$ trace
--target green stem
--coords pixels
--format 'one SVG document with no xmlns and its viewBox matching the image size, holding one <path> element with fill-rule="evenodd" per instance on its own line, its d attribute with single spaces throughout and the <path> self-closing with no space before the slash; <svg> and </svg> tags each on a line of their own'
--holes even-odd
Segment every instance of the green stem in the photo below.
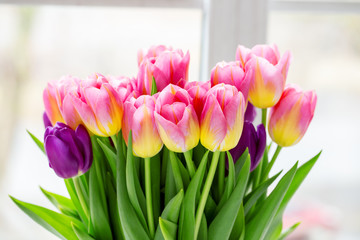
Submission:
<svg viewBox="0 0 360 240">
<path fill-rule="evenodd" d="M 220 151 L 214 151 L 213 156 L 209 170 L 204 186 L 203 190 L 201 194 L 199 204 L 196 213 L 195 226 L 194 239 L 197 239 L 197 237 L 203 213 L 206 203 L 210 190 L 214 177 L 218 163 L 220 154 Z"/>
<path fill-rule="evenodd" d="M 82 207 L 87 218 L 90 219 L 89 216 L 90 216 L 89 211 L 89 209 L 87 201 L 86 201 L 80 185 L 80 181 L 81 181 L 80 177 L 75 177 L 74 179 L 73 177 L 75 189 L 80 203 Z"/>
<path fill-rule="evenodd" d="M 265 141 L 265 150 L 263 156 L 263 157 L 256 170 L 254 180 L 253 189 L 255 189 L 258 185 L 263 177 L 262 173 L 263 171 L 263 166 L 267 165 L 268 164 L 263 161 L 267 161 L 268 157 L 267 157 L 268 155 L 267 146 Z M 263 108 L 265 109 L 262 109 L 262 123 L 264 126 L 266 132 L 267 116 L 267 108 Z"/>
<path fill-rule="evenodd" d="M 266 180 L 267 179 L 270 172 L 282 148 L 282 147 L 278 145 L 274 154 L 271 160 L 264 171 L 264 173 L 262 175 L 262 182 Z"/>
<path fill-rule="evenodd" d="M 151 159 L 149 158 L 145 158 L 145 190 L 146 198 L 147 214 L 149 229 L 151 238 L 154 238 L 154 231 L 155 233 L 154 227 L 153 210 L 152 201 L 152 197 L 151 178 Z"/>
<path fill-rule="evenodd" d="M 263 108 L 265 109 L 262 109 L 262 123 L 264 126 L 266 130 L 267 118 L 267 108 Z"/>
<path fill-rule="evenodd" d="M 225 173 L 225 152 L 221 152 L 219 161 L 218 174 L 218 189 L 219 199 L 221 199 L 221 197 L 224 191 Z"/>
<path fill-rule="evenodd" d="M 189 173 L 191 178 L 195 175 L 195 168 L 194 163 L 192 159 L 192 150 L 191 150 L 184 152 L 185 159 Z"/>
</svg>

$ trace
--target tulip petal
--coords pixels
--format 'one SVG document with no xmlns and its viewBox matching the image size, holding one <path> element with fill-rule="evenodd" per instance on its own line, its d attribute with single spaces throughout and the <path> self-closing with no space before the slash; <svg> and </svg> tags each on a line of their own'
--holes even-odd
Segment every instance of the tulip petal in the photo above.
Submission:
<svg viewBox="0 0 360 240">
<path fill-rule="evenodd" d="M 185 147 L 185 143 L 183 134 L 177 125 L 176 125 L 172 122 L 167 120 L 156 112 L 154 112 L 154 116 L 156 121 L 156 125 L 160 136 L 163 142 L 169 150 L 176 152 L 182 152 Z"/>
<path fill-rule="evenodd" d="M 69 146 L 57 137 L 50 135 L 45 139 L 46 152 L 51 166 L 59 177 L 66 178 L 75 177 L 78 173 L 78 165 L 77 161 L 74 161 L 74 157 L 71 152 Z"/>
<path fill-rule="evenodd" d="M 79 170 L 84 173 L 85 172 L 91 167 L 93 159 L 92 145 L 90 137 L 86 129 L 83 125 L 80 125 L 76 128 L 75 133 L 76 137 L 78 141 L 77 140 L 79 147 L 80 145 L 83 153 L 83 161 L 80 162 L 83 162 L 82 167 L 79 163 Z"/>
<path fill-rule="evenodd" d="M 214 95 L 209 94 L 205 102 L 201 117 L 201 125 L 200 140 L 202 145 L 208 149 L 212 151 L 218 150 L 222 141 L 225 137 L 227 132 L 227 126 L 225 117 L 219 104 Z"/>
</svg>

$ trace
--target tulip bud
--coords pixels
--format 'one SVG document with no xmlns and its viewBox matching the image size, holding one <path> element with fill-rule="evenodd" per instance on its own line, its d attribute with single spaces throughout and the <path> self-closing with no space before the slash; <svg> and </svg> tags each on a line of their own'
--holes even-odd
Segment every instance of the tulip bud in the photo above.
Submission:
<svg viewBox="0 0 360 240">
<path fill-rule="evenodd" d="M 144 158 L 152 157 L 158 153 L 161 149 L 163 145 L 156 127 L 154 115 L 155 103 L 155 98 L 151 96 L 143 95 L 137 99 L 133 98 L 126 102 L 124 106 L 123 127 L 122 133 L 125 140 L 126 144 L 128 143 L 128 136 L 131 129 L 132 131 L 132 139 L 133 149 L 134 155 Z"/>
<path fill-rule="evenodd" d="M 114 135 L 120 131 L 123 114 L 123 104 L 119 96 L 105 77 L 99 74 L 96 74 L 88 78 L 88 81 L 82 84 L 79 95 L 71 94 L 71 100 L 86 127 L 93 133 L 96 135 L 106 137 Z"/>
<path fill-rule="evenodd" d="M 244 61 L 245 72 L 253 68 L 254 74 L 252 80 L 250 81 L 249 94 L 249 101 L 255 106 L 261 108 L 266 108 L 274 106 L 280 98 L 285 85 L 289 65 L 291 57 L 290 53 L 286 52 L 281 58 L 276 45 L 271 46 L 265 45 L 257 45 L 250 50 L 244 50 L 244 47 L 238 47 L 237 55 L 237 59 Z"/>
<path fill-rule="evenodd" d="M 285 147 L 293 145 L 299 142 L 304 135 L 313 117 L 317 99 L 316 93 L 312 91 L 303 92 L 300 88 L 295 85 L 288 85 L 284 91 L 278 103 L 270 110 L 269 117 L 269 122 L 268 129 L 270 137 L 280 146 Z"/>
<path fill-rule="evenodd" d="M 236 87 L 243 95 L 247 101 L 250 82 L 253 77 L 253 69 L 248 68 L 246 72 L 240 67 L 240 62 L 231 62 L 227 63 L 223 61 L 224 62 L 217 63 L 215 67 L 211 70 L 211 86 L 218 85 L 216 84 L 223 83 L 228 84 Z"/>
<path fill-rule="evenodd" d="M 256 168 L 262 157 L 266 146 L 266 133 L 265 128 L 263 124 L 258 125 L 256 130 L 253 124 L 250 122 L 245 121 L 241 137 L 236 147 L 230 150 L 233 159 L 235 163 L 248 147 L 251 160 L 251 166 L 250 170 L 252 171 Z"/>
<path fill-rule="evenodd" d="M 154 114 L 158 131 L 163 142 L 169 150 L 176 152 L 185 152 L 197 146 L 199 139 L 199 135 L 200 133 L 198 119 L 194 108 L 192 104 L 192 100 L 187 91 L 177 86 L 170 84 L 159 94 L 156 101 L 155 112 Z"/>
<path fill-rule="evenodd" d="M 79 125 L 75 131 L 63 123 L 58 122 L 54 127 L 47 127 L 44 137 L 44 145 L 49 162 L 50 167 L 54 170 L 57 175 L 62 178 L 69 178 L 78 176 L 88 171 L 91 166 L 93 159 L 92 147 L 90 137 L 86 129 L 83 125 Z"/>
<path fill-rule="evenodd" d="M 241 135 L 244 121 L 245 100 L 241 92 L 240 92 L 233 86 L 222 83 L 214 86 L 208 91 L 201 116 L 200 126 L 201 128 L 200 140 L 202 145 L 206 148 L 212 151 L 226 151 L 235 147 L 239 140 Z"/>
</svg>

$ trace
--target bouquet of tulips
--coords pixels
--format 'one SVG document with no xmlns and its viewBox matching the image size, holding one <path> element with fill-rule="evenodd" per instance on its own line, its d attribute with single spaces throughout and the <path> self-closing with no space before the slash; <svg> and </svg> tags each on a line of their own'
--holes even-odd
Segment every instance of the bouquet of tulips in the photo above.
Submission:
<svg viewBox="0 0 360 240">
<path fill-rule="evenodd" d="M 270 177 L 270 172 L 282 148 L 294 145 L 303 137 L 313 117 L 317 98 L 314 91 L 305 92 L 295 85 L 285 85 L 291 55 L 286 51 L 281 57 L 276 45 L 258 45 L 250 49 L 239 46 L 236 52 L 236 62 L 219 62 L 211 71 L 211 78 L 208 82 L 188 81 L 189 53 L 159 45 L 152 47 L 147 51 L 139 51 L 138 58 L 139 71 L 136 78 L 103 76 L 97 73 L 84 79 L 66 76 L 57 81 L 49 82 L 43 93 L 45 109 L 44 120 L 46 128 L 43 142 L 30 133 L 34 141 L 47 156 L 50 166 L 58 176 L 64 179 L 69 196 L 65 197 L 40 188 L 44 194 L 59 211 L 54 211 L 12 198 L 17 205 L 36 222 L 62 239 L 124 239 L 128 240 L 169 239 L 243 239 L 247 240 L 270 239 L 283 239 L 297 227 L 298 223 L 287 229 L 282 229 L 282 217 L 287 204 L 318 158 L 320 153 L 301 166 L 294 162 L 294 166 L 284 174 L 280 172 Z M 255 127 L 256 107 L 262 110 L 262 123 Z M 271 139 L 267 139 L 266 128 Z"/>
</svg>

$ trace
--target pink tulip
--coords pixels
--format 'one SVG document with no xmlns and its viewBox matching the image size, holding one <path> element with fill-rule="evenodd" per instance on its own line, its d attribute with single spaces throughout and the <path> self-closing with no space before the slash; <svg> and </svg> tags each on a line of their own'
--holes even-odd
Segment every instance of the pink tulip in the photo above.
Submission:
<svg viewBox="0 0 360 240">
<path fill-rule="evenodd" d="M 274 106 L 279 100 L 285 85 L 289 65 L 291 57 L 290 53 L 286 52 L 281 58 L 276 45 L 271 46 L 265 45 L 257 45 L 250 50 L 239 45 L 237 52 L 236 57 L 244 65 L 245 72 L 251 69 L 254 71 L 254 75 L 250 83 L 249 94 L 249 101 L 255 106 L 261 108 L 266 108 Z"/>
<path fill-rule="evenodd" d="M 144 59 L 140 65 L 138 74 L 137 79 L 137 89 L 140 94 L 150 95 L 152 86 L 152 82 L 153 78 L 155 79 L 157 90 L 161 91 L 170 84 L 178 85 L 183 88 L 188 80 L 188 70 L 190 58 L 189 52 L 187 52 L 185 56 L 181 50 L 176 50 L 172 51 L 166 51 L 162 52 L 156 57 L 148 59 Z"/>
<path fill-rule="evenodd" d="M 235 147 L 239 140 L 243 129 L 245 105 L 245 100 L 241 92 L 240 92 L 233 86 L 222 83 L 211 88 L 206 95 L 206 98 L 203 110 L 201 116 L 200 126 L 201 130 L 200 137 L 201 144 L 206 148 L 212 151 L 226 151 Z"/>
<path fill-rule="evenodd" d="M 171 51 L 172 49 L 172 47 L 168 47 L 163 45 L 154 45 L 149 48 L 147 52 L 146 52 L 143 50 L 139 50 L 138 53 L 137 58 L 138 56 L 138 66 L 140 66 L 144 59 L 148 59 L 155 58 L 161 54 L 163 52 L 167 50 Z"/>
<path fill-rule="evenodd" d="M 43 97 L 45 106 L 45 110 L 53 126 L 57 122 L 61 122 L 65 123 L 75 130 L 82 121 L 79 115 L 75 109 L 73 105 L 68 96 L 70 93 L 74 94 L 78 93 L 81 80 L 77 78 L 70 76 L 65 76 L 54 82 L 48 83 L 47 87 L 44 91 Z"/>
<path fill-rule="evenodd" d="M 316 93 L 312 91 L 303 92 L 300 88 L 295 85 L 288 85 L 285 89 L 278 103 L 270 110 L 268 130 L 270 135 L 274 142 L 283 147 L 291 146 L 297 143 L 302 139 L 313 117 L 317 99 Z"/>
<path fill-rule="evenodd" d="M 210 83 L 209 81 L 205 82 L 194 81 L 192 82 L 188 82 L 186 83 L 185 88 L 193 99 L 193 105 L 195 110 L 197 114 L 198 119 L 200 119 L 204 103 L 205 99 L 205 96 L 207 92 L 210 88 Z"/>
<path fill-rule="evenodd" d="M 244 71 L 241 66 L 239 61 L 227 63 L 223 61 L 216 64 L 216 66 L 212 69 L 211 74 L 211 86 L 214 86 L 220 83 L 228 84 L 236 87 L 243 95 L 246 101 L 247 100 L 250 83 L 253 77 L 253 69 L 248 67 L 248 71 Z"/>
<path fill-rule="evenodd" d="M 156 101 L 155 112 L 154 114 L 158 131 L 163 142 L 169 150 L 176 152 L 185 152 L 197 146 L 200 132 L 198 120 L 195 110 L 193 106 L 191 97 L 187 91 L 175 85 L 170 84 L 159 94 Z"/>
<path fill-rule="evenodd" d="M 115 90 L 104 76 L 100 74 L 94 74 L 87 79 L 87 81 L 82 82 L 79 94 L 69 94 L 71 101 L 81 118 L 86 127 L 94 134 L 100 136 L 110 136 L 114 135 L 120 131 L 123 113 L 123 104 Z"/>
<path fill-rule="evenodd" d="M 126 144 L 128 143 L 128 136 L 131 129 L 132 131 L 132 137 L 133 149 L 134 155 L 144 158 L 148 158 L 153 156 L 157 154 L 161 149 L 163 145 L 160 137 L 156 127 L 154 115 L 155 103 L 155 98 L 147 95 L 142 95 L 138 99 L 132 98 L 124 104 L 123 129 L 122 131 Z"/>
</svg>

